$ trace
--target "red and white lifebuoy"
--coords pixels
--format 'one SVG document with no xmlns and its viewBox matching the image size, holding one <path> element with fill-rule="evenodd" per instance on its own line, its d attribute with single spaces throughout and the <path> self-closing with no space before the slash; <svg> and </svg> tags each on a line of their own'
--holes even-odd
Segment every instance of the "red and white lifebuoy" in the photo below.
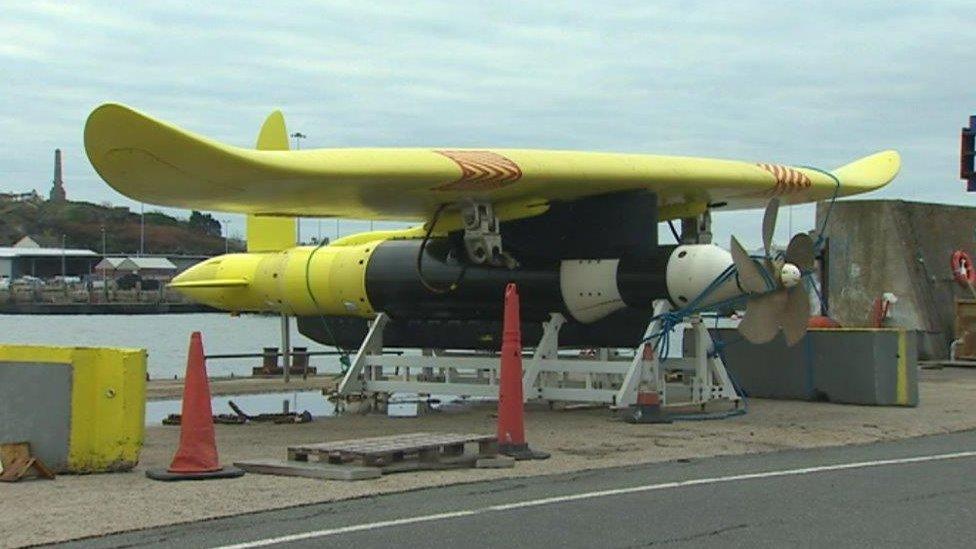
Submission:
<svg viewBox="0 0 976 549">
<path fill-rule="evenodd" d="M 954 278 L 958 283 L 964 287 L 968 287 L 969 285 L 976 284 L 976 268 L 970 255 L 966 252 L 962 250 L 956 250 L 951 257 L 951 266 Z"/>
</svg>

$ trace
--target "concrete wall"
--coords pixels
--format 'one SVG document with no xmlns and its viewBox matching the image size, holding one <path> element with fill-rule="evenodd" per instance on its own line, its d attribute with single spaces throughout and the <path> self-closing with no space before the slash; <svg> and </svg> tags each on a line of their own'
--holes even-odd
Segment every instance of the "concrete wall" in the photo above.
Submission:
<svg viewBox="0 0 976 549">
<path fill-rule="evenodd" d="M 972 295 L 954 282 L 949 264 L 952 252 L 959 248 L 974 255 L 974 230 L 976 226 L 976 208 L 892 200 L 837 201 L 833 206 L 827 228 L 827 297 L 831 315 L 846 326 L 869 326 L 873 301 L 887 291 L 899 297 L 885 325 L 920 331 L 919 350 L 921 358 L 943 358 L 948 356 L 948 347 L 953 338 L 954 300 Z M 818 227 L 826 212 L 826 203 L 820 203 L 817 211 Z"/>
</svg>

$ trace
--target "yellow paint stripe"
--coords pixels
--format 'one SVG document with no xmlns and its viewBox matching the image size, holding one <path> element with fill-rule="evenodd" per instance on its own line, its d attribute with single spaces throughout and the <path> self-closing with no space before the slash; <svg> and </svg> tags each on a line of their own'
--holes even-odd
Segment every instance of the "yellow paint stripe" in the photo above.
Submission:
<svg viewBox="0 0 976 549">
<path fill-rule="evenodd" d="M 896 397 L 896 403 L 900 405 L 909 405 L 908 389 L 907 348 L 907 332 L 904 330 L 899 330 L 898 337 L 898 361 L 897 368 Z"/>
<path fill-rule="evenodd" d="M 244 287 L 250 284 L 249 280 L 242 278 L 227 278 L 223 279 L 203 280 L 198 280 L 171 282 L 167 286 L 171 288 L 213 288 L 236 287 Z"/>
</svg>

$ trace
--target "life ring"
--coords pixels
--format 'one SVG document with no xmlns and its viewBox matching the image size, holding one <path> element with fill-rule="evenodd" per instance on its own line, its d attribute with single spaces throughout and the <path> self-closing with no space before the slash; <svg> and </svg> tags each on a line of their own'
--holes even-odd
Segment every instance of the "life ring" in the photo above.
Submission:
<svg viewBox="0 0 976 549">
<path fill-rule="evenodd" d="M 957 250 L 952 254 L 951 261 L 951 266 L 954 279 L 964 288 L 976 283 L 976 268 L 971 257 L 967 252 L 961 250 Z"/>
</svg>

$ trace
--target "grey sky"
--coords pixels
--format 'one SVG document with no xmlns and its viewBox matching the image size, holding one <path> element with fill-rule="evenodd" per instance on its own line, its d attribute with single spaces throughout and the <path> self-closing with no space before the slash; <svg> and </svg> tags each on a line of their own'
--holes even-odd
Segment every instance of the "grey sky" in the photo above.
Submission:
<svg viewBox="0 0 976 549">
<path fill-rule="evenodd" d="M 85 116 L 101 102 L 120 101 L 184 127 L 236 145 L 251 146 L 264 116 L 275 107 L 284 110 L 290 129 L 308 134 L 304 147 L 353 146 L 484 146 L 557 148 L 711 156 L 835 167 L 865 154 L 892 147 L 903 153 L 903 173 L 887 189 L 869 196 L 969 204 L 958 177 L 958 128 L 976 111 L 976 56 L 971 38 L 971 2 L 797 2 L 434 2 L 151 2 L 0 2 L 0 136 L 0 190 L 48 190 L 55 146 L 64 149 L 67 190 L 72 199 L 132 204 L 101 181 L 87 162 L 81 140 Z M 758 242 L 759 211 L 718 215 L 716 233 L 724 244 L 732 230 L 749 243 Z M 812 207 L 794 209 L 794 229 L 810 226 Z M 782 214 L 779 236 L 785 241 L 788 215 Z M 363 226 L 344 223 L 343 233 Z"/>
</svg>

